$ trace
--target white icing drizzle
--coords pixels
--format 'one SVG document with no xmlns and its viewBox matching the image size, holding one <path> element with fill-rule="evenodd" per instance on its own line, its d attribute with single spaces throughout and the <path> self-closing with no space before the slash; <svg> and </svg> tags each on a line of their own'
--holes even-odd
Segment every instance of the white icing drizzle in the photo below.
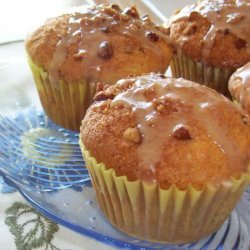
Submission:
<svg viewBox="0 0 250 250">
<path fill-rule="evenodd" d="M 196 4 L 190 5 L 184 8 L 170 19 L 172 23 L 185 19 L 189 18 L 192 13 L 198 13 L 208 19 L 211 24 L 211 27 L 205 35 L 203 39 L 205 42 L 203 47 L 202 56 L 204 59 L 210 52 L 210 51 L 214 44 L 215 40 L 214 41 L 215 36 L 218 31 L 229 32 L 233 34 L 237 37 L 241 39 L 246 43 L 245 45 L 249 54 L 250 54 L 250 4 L 249 0 L 237 0 L 239 1 L 231 0 L 232 1 L 226 0 L 202 0 Z"/>
<path fill-rule="evenodd" d="M 142 49 L 154 51 L 155 55 L 158 55 L 159 59 L 163 57 L 157 43 L 158 39 L 163 39 L 167 42 L 169 42 L 168 38 L 162 31 L 162 30 L 152 23 L 148 17 L 140 18 L 137 12 L 134 8 L 130 8 L 122 12 L 117 6 L 113 7 L 101 6 L 96 6 L 81 10 L 81 12 L 76 12 L 69 14 L 68 23 L 68 29 L 66 35 L 61 38 L 58 42 L 51 62 L 49 66 L 49 78 L 52 83 L 57 84 L 60 78 L 60 69 L 69 55 L 69 49 L 73 46 L 77 47 L 74 56 L 76 60 L 80 60 L 82 73 L 84 79 L 90 82 L 98 82 L 102 70 L 102 66 L 105 61 L 110 60 L 115 52 L 112 48 L 112 34 L 118 34 L 127 37 L 135 37 L 140 40 Z M 129 46 L 123 49 L 129 52 L 133 52 Z"/>
<path fill-rule="evenodd" d="M 239 150 L 233 138 L 225 128 L 227 126 L 219 126 L 216 122 L 218 118 L 211 109 L 216 108 L 222 105 L 229 110 L 237 108 L 228 99 L 203 86 L 180 79 L 174 79 L 170 78 L 164 79 L 158 76 L 149 75 L 137 78 L 133 86 L 126 91 L 117 95 L 112 102 L 112 105 L 123 105 L 131 107 L 136 116 L 137 122 L 137 126 L 142 136 L 142 141 L 138 149 L 138 158 L 139 166 L 138 179 L 142 174 L 144 179 L 146 174 L 148 180 L 155 182 L 156 178 L 154 175 L 157 164 L 161 159 L 166 142 L 172 137 L 176 128 L 185 126 L 190 128 L 192 134 L 192 128 L 189 121 L 195 121 L 207 130 L 207 134 L 226 157 L 229 165 L 238 164 L 243 164 L 245 158 Z M 174 111 L 169 115 L 162 115 L 157 109 L 157 105 L 166 101 L 174 102 L 176 101 L 184 105 L 191 107 L 190 112 L 179 111 Z M 150 97 L 144 93 L 149 92 L 155 93 Z M 124 84 L 124 80 L 117 83 Z"/>
</svg>

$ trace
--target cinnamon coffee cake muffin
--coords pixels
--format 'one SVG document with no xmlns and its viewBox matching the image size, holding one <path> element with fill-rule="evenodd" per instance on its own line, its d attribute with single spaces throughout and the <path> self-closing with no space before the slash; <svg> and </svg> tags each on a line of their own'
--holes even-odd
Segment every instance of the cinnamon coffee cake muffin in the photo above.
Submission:
<svg viewBox="0 0 250 250">
<path fill-rule="evenodd" d="M 171 18 L 170 29 L 170 35 L 174 42 L 176 49 L 175 55 L 171 64 L 172 72 L 175 77 L 183 77 L 206 85 L 215 89 L 226 96 L 230 96 L 228 90 L 228 80 L 231 74 L 238 68 L 247 63 L 250 59 L 250 4 L 249 0 L 243 0 L 239 1 L 231 0 L 223 0 L 219 1 L 209 0 L 202 0 L 197 3 L 186 7 L 180 10 Z"/>
<path fill-rule="evenodd" d="M 49 20 L 30 35 L 26 41 L 26 47 L 31 67 L 43 107 L 50 118 L 55 122 L 67 128 L 75 130 L 79 130 L 80 123 L 88 107 L 92 102 L 93 96 L 96 90 L 96 84 L 100 81 L 106 84 L 114 84 L 118 79 L 134 75 L 140 75 L 147 72 L 164 72 L 168 65 L 172 55 L 172 47 L 170 43 L 165 29 L 154 24 L 148 16 L 140 17 L 135 7 L 121 10 L 118 5 L 112 5 L 110 6 L 95 6 L 82 9 L 76 12 L 62 15 Z"/>
<path fill-rule="evenodd" d="M 183 79 L 163 78 L 159 75 L 151 74 L 119 81 L 114 85 L 98 93 L 95 97 L 95 102 L 90 106 L 82 123 L 80 135 L 80 145 L 97 194 L 98 202 L 105 215 L 113 225 L 122 231 L 134 236 L 147 240 L 176 243 L 192 242 L 215 232 L 221 225 L 235 206 L 249 180 L 250 142 L 250 134 L 249 117 L 240 109 L 228 99 L 215 91 L 206 87 Z"/>
<path fill-rule="evenodd" d="M 229 90 L 234 100 L 240 104 L 242 108 L 246 110 L 249 114 L 250 112 L 250 62 L 245 65 L 237 70 L 230 78 L 229 83 Z"/>
</svg>

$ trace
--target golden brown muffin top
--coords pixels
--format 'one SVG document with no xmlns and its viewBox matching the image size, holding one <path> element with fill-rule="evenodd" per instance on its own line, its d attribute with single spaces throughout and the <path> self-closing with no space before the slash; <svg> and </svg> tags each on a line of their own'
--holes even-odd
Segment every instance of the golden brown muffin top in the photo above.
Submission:
<svg viewBox="0 0 250 250">
<path fill-rule="evenodd" d="M 242 107 L 244 109 L 249 113 L 250 113 L 250 62 L 245 65 L 237 70 L 231 77 L 229 81 L 229 90 L 232 96 Z"/>
<path fill-rule="evenodd" d="M 171 36 L 177 45 L 187 55 L 193 59 L 207 64 L 213 66 L 228 70 L 235 70 L 242 66 L 250 60 L 250 0 L 202 0 L 195 4 L 191 5 L 184 8 L 175 14 L 172 18 L 170 26 L 170 30 Z"/>
<path fill-rule="evenodd" d="M 51 82 L 57 82 L 60 78 L 72 82 L 86 81 L 91 82 L 101 81 L 107 83 L 113 83 L 120 79 L 129 75 L 136 75 L 153 71 L 164 72 L 172 56 L 172 49 L 165 29 L 154 24 L 148 16 L 140 17 L 135 7 L 128 8 L 122 11 L 118 5 L 104 6 L 100 5 L 82 9 L 81 11 L 67 14 L 48 20 L 44 25 L 39 28 L 28 37 L 26 43 L 26 48 L 29 55 L 34 63 L 45 68 L 49 75 Z"/>
<path fill-rule="evenodd" d="M 138 179 L 146 181 L 159 183 L 162 188 L 167 188 L 173 184 L 182 189 L 186 188 L 188 184 L 192 184 L 197 188 L 201 188 L 206 183 L 218 184 L 232 177 L 239 177 L 242 172 L 246 172 L 250 158 L 250 134 L 249 117 L 240 109 L 229 100 L 213 90 L 201 85 L 183 79 L 163 78 L 159 75 L 153 74 L 119 81 L 116 84 L 98 93 L 95 98 L 95 102 L 89 109 L 82 123 L 80 136 L 83 143 L 92 156 L 96 158 L 98 162 L 102 162 L 109 168 L 114 168 L 118 176 L 126 175 L 131 182 Z"/>
</svg>

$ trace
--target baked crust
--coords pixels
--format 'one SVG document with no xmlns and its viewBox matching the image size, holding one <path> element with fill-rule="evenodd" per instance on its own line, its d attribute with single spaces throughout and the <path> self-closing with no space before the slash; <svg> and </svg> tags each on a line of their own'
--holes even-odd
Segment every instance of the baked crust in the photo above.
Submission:
<svg viewBox="0 0 250 250">
<path fill-rule="evenodd" d="M 233 177 L 238 178 L 242 172 L 246 172 L 249 162 L 250 150 L 250 136 L 249 117 L 240 109 L 229 100 L 213 90 L 201 85 L 182 79 L 163 78 L 157 75 L 146 75 L 141 77 L 120 81 L 116 84 L 98 93 L 95 98 L 96 102 L 91 105 L 82 123 L 80 135 L 82 141 L 86 148 L 97 161 L 103 163 L 109 168 L 114 168 L 118 176 L 126 175 L 130 181 L 141 180 L 159 183 L 162 188 L 167 188 L 174 184 L 184 190 L 190 183 L 200 190 L 205 183 L 219 184 Z M 141 110 L 139 105 L 146 105 Z"/>
<path fill-rule="evenodd" d="M 231 94 L 234 100 L 236 100 L 241 106 L 244 109 L 249 113 L 250 113 L 250 62 L 245 65 L 237 70 L 230 78 L 228 87 Z"/>
<path fill-rule="evenodd" d="M 250 5 L 249 1 L 238 1 L 224 0 L 220 1 L 206 0 L 202 0 L 196 4 L 186 7 L 179 11 L 172 17 L 170 25 L 170 34 L 176 46 L 180 48 L 182 52 L 194 60 L 202 62 L 208 65 L 228 70 L 235 70 L 242 66 L 250 60 Z"/>
<path fill-rule="evenodd" d="M 37 65 L 42 67 L 49 73 L 51 80 L 56 81 L 62 79 L 71 82 L 79 82 L 83 81 L 92 82 L 102 82 L 111 84 L 122 78 L 132 75 L 138 75 L 149 72 L 164 72 L 166 69 L 171 59 L 173 50 L 167 32 L 164 28 L 156 26 L 148 17 L 139 17 L 136 8 L 132 7 L 123 11 L 116 5 L 109 6 L 97 6 L 82 10 L 78 12 L 63 15 L 49 20 L 42 26 L 32 33 L 26 40 L 26 49 L 31 60 Z"/>
</svg>

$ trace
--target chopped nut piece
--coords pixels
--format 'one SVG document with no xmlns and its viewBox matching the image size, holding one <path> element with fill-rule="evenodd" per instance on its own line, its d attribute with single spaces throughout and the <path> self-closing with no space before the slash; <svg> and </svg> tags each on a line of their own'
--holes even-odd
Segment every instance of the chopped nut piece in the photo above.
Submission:
<svg viewBox="0 0 250 250">
<path fill-rule="evenodd" d="M 97 93 L 104 90 L 104 84 L 102 82 L 98 82 L 96 85 L 96 93 Z"/>
<path fill-rule="evenodd" d="M 196 26 L 197 25 L 193 23 L 188 25 L 187 26 L 183 31 L 183 35 L 189 36 L 190 35 L 194 34 L 195 33 L 197 28 Z"/>
<path fill-rule="evenodd" d="M 161 74 L 158 76 L 164 79 L 166 79 L 166 76 L 162 74 Z"/>
<path fill-rule="evenodd" d="M 173 136 L 178 139 L 181 140 L 188 140 L 192 139 L 192 138 L 190 134 L 187 126 L 182 125 L 178 125 L 174 128 L 173 132 Z"/>
<path fill-rule="evenodd" d="M 241 118 L 242 120 L 245 125 L 249 125 L 250 121 L 249 117 L 244 115 L 243 114 Z"/>
<path fill-rule="evenodd" d="M 155 119 L 156 121 L 155 117 L 148 117 L 146 120 L 146 124 L 150 127 L 154 127 Z"/>
<path fill-rule="evenodd" d="M 235 45 L 237 49 L 241 49 L 246 47 L 246 41 L 242 39 L 237 39 L 235 43 Z"/>
<path fill-rule="evenodd" d="M 109 34 L 111 30 L 110 27 L 106 26 L 108 27 L 104 27 L 100 29 L 102 32 L 107 34 L 108 32 Z"/>
<path fill-rule="evenodd" d="M 105 91 L 101 91 L 95 95 L 93 99 L 95 100 L 93 101 L 103 101 L 105 100 L 112 99 L 110 100 L 114 99 L 114 94 L 108 93 L 103 92 Z"/>
<path fill-rule="evenodd" d="M 162 110 L 163 112 L 164 106 L 163 104 L 160 104 L 156 107 L 157 111 L 161 112 Z"/>
<path fill-rule="evenodd" d="M 96 85 L 96 93 L 101 92 L 99 91 L 103 91 L 112 85 L 101 83 L 103 82 L 98 82 Z"/>
<path fill-rule="evenodd" d="M 105 60 L 109 60 L 113 55 L 113 51 L 112 47 L 107 41 L 103 41 L 100 45 L 99 47 L 98 54 L 99 57 Z"/>
<path fill-rule="evenodd" d="M 245 125 L 249 125 L 249 119 L 247 118 L 243 118 L 242 120 Z"/>
<path fill-rule="evenodd" d="M 146 32 L 146 37 L 147 37 L 153 42 L 157 42 L 159 40 L 159 36 L 154 32 Z"/>
<path fill-rule="evenodd" d="M 140 143 L 141 141 L 141 135 L 138 130 L 137 128 L 130 128 L 126 129 L 126 130 L 123 135 L 124 139 L 125 139 L 132 142 L 136 143 Z"/>
<path fill-rule="evenodd" d="M 117 13 L 117 11 L 113 8 L 111 7 L 113 6 L 109 7 L 108 7 L 104 9 L 104 12 L 109 15 L 111 16 L 115 16 Z"/>
<path fill-rule="evenodd" d="M 146 99 L 146 100 L 150 101 L 150 100 L 154 99 L 155 95 L 156 95 L 156 91 L 152 88 L 153 89 L 148 89 L 143 91 L 142 93 L 143 95 Z"/>
<path fill-rule="evenodd" d="M 132 7 L 127 8 L 123 11 L 123 15 L 124 14 L 128 15 L 134 18 L 139 18 L 139 15 L 135 7 L 134 6 Z"/>
<path fill-rule="evenodd" d="M 120 12 L 121 10 L 119 6 L 120 5 L 114 4 L 112 4 L 111 7 L 113 9 Z"/>
<path fill-rule="evenodd" d="M 139 50 L 140 52 L 145 53 L 145 51 L 143 47 L 140 47 Z"/>
<path fill-rule="evenodd" d="M 225 29 L 224 31 L 224 35 L 226 35 L 230 34 L 230 30 L 229 29 Z"/>
<path fill-rule="evenodd" d="M 198 12 L 191 12 L 189 17 L 189 21 L 195 21 L 199 16 L 200 18 L 200 13 Z"/>
<path fill-rule="evenodd" d="M 135 24 L 130 24 L 130 26 L 129 27 L 132 32 L 138 32 L 138 29 L 141 27 L 139 27 Z"/>
</svg>

